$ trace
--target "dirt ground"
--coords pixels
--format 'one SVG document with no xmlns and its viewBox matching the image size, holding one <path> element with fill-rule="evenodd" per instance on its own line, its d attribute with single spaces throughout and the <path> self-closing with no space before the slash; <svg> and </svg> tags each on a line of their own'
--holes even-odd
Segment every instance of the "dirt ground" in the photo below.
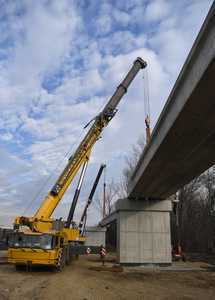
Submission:
<svg viewBox="0 0 215 300">
<path fill-rule="evenodd" d="M 78 260 L 73 262 L 70 266 L 66 266 L 64 270 L 60 273 L 56 273 L 50 270 L 40 269 L 34 270 L 30 272 L 22 271 L 15 271 L 14 267 L 9 265 L 0 265 L 0 300 L 12 299 L 21 300 L 50 300 L 65 300 L 69 299 L 76 300 L 106 299 L 110 300 L 127 299 L 145 299 L 149 300 L 166 299 L 184 299 L 188 300 L 195 299 L 215 299 L 215 272 L 204 271 L 163 271 L 155 269 L 141 267 L 135 268 L 124 268 L 119 272 L 97 271 L 93 268 L 99 268 L 101 264 L 96 257 L 82 257 Z M 113 264 L 112 259 L 106 264 L 106 268 L 111 268 Z M 200 265 L 196 263 L 192 264 L 190 262 L 189 267 L 196 267 Z"/>
</svg>

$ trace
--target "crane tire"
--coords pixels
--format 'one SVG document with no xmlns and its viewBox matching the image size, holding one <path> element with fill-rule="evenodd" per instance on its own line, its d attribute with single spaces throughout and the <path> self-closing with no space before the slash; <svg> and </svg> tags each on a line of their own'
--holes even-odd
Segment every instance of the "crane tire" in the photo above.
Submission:
<svg viewBox="0 0 215 300">
<path fill-rule="evenodd" d="M 63 247 L 59 253 L 56 265 L 56 269 L 58 272 L 62 271 L 65 265 L 65 251 Z"/>
</svg>

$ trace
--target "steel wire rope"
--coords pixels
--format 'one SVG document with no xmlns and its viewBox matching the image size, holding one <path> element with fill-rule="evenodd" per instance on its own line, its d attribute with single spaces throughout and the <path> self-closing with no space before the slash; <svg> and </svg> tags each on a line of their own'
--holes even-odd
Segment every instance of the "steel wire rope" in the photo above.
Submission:
<svg viewBox="0 0 215 300">
<path fill-rule="evenodd" d="M 149 85 L 148 72 L 148 68 L 144 68 L 146 69 L 143 69 L 143 79 L 144 83 L 143 87 L 144 95 L 143 94 L 144 98 L 144 107 L 145 117 L 147 117 L 148 116 L 150 120 L 151 114 L 150 116 L 150 111 L 149 94 Z"/>
</svg>

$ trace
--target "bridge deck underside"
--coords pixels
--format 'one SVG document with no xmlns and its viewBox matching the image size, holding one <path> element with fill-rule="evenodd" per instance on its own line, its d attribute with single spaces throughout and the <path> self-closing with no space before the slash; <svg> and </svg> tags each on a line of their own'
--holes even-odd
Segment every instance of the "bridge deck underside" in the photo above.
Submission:
<svg viewBox="0 0 215 300">
<path fill-rule="evenodd" d="M 215 59 L 213 59 L 197 86 L 187 101 L 186 104 L 182 110 L 152 159 L 141 175 L 136 184 L 131 191 L 130 197 L 150 197 L 160 199 L 164 199 L 171 195 L 184 185 L 215 163 L 215 74 Z"/>
</svg>

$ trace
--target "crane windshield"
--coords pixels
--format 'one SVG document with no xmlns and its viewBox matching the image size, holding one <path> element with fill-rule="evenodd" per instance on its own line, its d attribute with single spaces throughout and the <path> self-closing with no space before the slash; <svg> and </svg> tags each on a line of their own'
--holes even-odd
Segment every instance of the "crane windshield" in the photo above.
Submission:
<svg viewBox="0 0 215 300">
<path fill-rule="evenodd" d="M 53 244 L 52 242 L 53 238 L 52 235 L 48 234 L 36 235 L 28 235 L 18 233 L 11 235 L 11 237 L 9 239 L 9 247 L 14 248 L 37 248 L 41 249 L 48 250 L 52 249 Z"/>
</svg>

